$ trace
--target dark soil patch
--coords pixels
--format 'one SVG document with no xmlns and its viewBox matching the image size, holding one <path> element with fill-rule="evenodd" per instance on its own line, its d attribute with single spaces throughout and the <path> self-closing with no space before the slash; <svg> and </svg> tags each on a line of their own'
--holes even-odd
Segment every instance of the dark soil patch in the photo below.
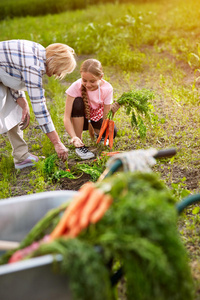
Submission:
<svg viewBox="0 0 200 300">
<path fill-rule="evenodd" d="M 91 180 L 91 176 L 87 174 L 84 173 L 77 179 L 61 178 L 59 181 L 60 188 L 63 190 L 77 190 L 75 191 L 79 190 L 80 187 L 85 183 Z"/>
<path fill-rule="evenodd" d="M 161 164 L 157 167 L 157 171 L 160 172 L 162 178 L 165 180 L 166 184 L 171 185 L 172 182 L 176 184 L 180 183 L 184 184 L 186 189 L 190 191 L 195 191 L 196 193 L 200 192 L 199 186 L 200 178 L 200 173 L 199 169 L 195 166 L 197 162 L 195 162 L 190 164 L 190 166 L 185 167 L 175 164 L 169 167 L 168 165 L 162 164 Z M 169 176 L 169 169 L 170 167 L 170 179 Z"/>
</svg>

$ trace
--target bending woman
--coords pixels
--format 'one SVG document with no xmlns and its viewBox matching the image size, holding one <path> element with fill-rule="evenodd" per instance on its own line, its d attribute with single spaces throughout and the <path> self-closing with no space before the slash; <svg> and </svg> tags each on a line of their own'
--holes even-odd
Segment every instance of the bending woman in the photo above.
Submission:
<svg viewBox="0 0 200 300">
<path fill-rule="evenodd" d="M 23 131 L 29 124 L 30 119 L 29 106 L 24 91 L 27 91 L 32 105 L 33 111 L 42 131 L 46 134 L 53 144 L 58 155 L 58 157 L 65 161 L 68 155 L 68 151 L 61 141 L 56 131 L 50 115 L 46 106 L 45 92 L 43 88 L 42 78 L 45 73 L 50 77 L 54 75 L 58 78 L 62 79 L 67 73 L 71 73 L 77 65 L 74 56 L 74 50 L 67 45 L 58 43 L 50 45 L 46 48 L 39 44 L 31 41 L 23 40 L 9 40 L 0 42 L 0 134 L 7 132 L 13 150 L 12 154 L 14 158 L 15 168 L 20 169 L 33 165 L 35 161 L 38 161 L 38 157 L 28 152 L 28 147 L 23 138 Z"/>
</svg>

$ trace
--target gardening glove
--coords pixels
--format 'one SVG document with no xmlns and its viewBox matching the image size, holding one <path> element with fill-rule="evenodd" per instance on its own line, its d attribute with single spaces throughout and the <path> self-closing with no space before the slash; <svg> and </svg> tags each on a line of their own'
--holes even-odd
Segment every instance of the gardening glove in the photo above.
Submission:
<svg viewBox="0 0 200 300">
<path fill-rule="evenodd" d="M 155 161 L 154 155 L 156 155 L 158 151 L 155 149 L 150 149 L 146 150 L 135 150 L 128 152 L 118 154 L 110 158 L 107 163 L 107 168 L 109 168 L 113 165 L 116 160 L 121 160 L 122 162 L 123 171 L 125 172 L 129 171 L 133 172 L 136 171 L 147 172 L 151 172 L 151 166 L 155 165 L 156 163 L 156 159 Z"/>
<path fill-rule="evenodd" d="M 84 145 L 84 144 L 81 140 L 81 139 L 76 136 L 71 139 L 70 144 L 72 144 L 77 148 L 85 146 Z"/>
</svg>

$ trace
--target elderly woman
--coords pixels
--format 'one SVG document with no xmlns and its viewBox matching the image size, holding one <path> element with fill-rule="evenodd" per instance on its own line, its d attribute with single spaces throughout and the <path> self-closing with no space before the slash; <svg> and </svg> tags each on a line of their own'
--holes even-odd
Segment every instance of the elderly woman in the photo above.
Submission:
<svg viewBox="0 0 200 300">
<path fill-rule="evenodd" d="M 56 131 L 50 115 L 47 108 L 42 81 L 42 76 L 45 74 L 50 77 L 53 75 L 61 79 L 68 73 L 72 72 L 76 66 L 76 61 L 74 55 L 74 50 L 67 45 L 58 43 L 52 44 L 45 48 L 41 45 L 32 41 L 22 40 L 10 40 L 0 42 L 0 134 L 7 132 L 9 140 L 13 149 L 12 153 L 16 169 L 21 169 L 28 166 L 31 166 L 38 161 L 38 157 L 28 152 L 28 147 L 23 138 L 23 130 L 29 125 L 30 117 L 29 108 L 24 91 L 27 90 L 35 116 L 42 130 L 48 137 L 54 146 L 59 158 L 65 161 L 68 155 L 68 150 L 62 143 Z"/>
</svg>

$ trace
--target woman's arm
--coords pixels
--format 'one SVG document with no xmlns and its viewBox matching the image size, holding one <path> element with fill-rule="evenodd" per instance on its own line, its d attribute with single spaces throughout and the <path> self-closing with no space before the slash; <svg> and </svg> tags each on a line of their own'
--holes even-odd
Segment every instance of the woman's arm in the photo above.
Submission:
<svg viewBox="0 0 200 300">
<path fill-rule="evenodd" d="M 18 105 L 22 108 L 22 117 L 20 127 L 21 130 L 23 130 L 28 127 L 30 120 L 30 115 L 29 106 L 27 101 L 26 98 L 22 97 L 19 97 L 16 101 Z"/>
</svg>

